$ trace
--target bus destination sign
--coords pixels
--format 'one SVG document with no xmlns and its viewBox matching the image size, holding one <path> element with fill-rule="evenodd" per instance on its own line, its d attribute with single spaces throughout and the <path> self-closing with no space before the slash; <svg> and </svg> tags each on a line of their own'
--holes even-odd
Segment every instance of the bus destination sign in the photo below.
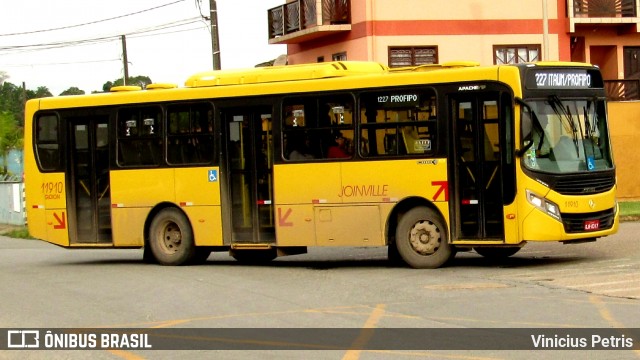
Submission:
<svg viewBox="0 0 640 360">
<path fill-rule="evenodd" d="M 377 96 L 377 102 L 380 104 L 384 104 L 385 107 L 401 107 L 415 105 L 416 107 L 419 103 L 419 96 L 416 94 L 393 94 L 387 95 L 383 95 Z"/>
<path fill-rule="evenodd" d="M 536 69 L 528 71 L 526 84 L 527 88 L 532 89 L 579 89 L 602 88 L 602 81 L 594 73 L 583 69 Z"/>
</svg>

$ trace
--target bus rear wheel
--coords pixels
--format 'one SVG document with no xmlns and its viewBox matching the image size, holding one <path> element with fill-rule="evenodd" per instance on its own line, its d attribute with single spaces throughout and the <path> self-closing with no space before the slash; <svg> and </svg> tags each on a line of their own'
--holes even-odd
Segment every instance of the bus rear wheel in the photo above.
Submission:
<svg viewBox="0 0 640 360">
<path fill-rule="evenodd" d="M 455 251 L 448 241 L 447 227 L 443 219 L 433 210 L 426 207 L 415 207 L 402 215 L 398 223 L 396 234 L 396 244 L 398 252 L 404 261 L 410 266 L 414 268 L 438 268 L 455 256 Z"/>
<path fill-rule="evenodd" d="M 519 247 L 497 247 L 493 248 L 489 247 L 475 247 L 474 249 L 476 252 L 484 257 L 491 259 L 503 259 L 511 256 L 517 253 L 521 248 Z"/>
<path fill-rule="evenodd" d="M 186 264 L 193 260 L 196 253 L 191 225 L 186 217 L 180 210 L 173 208 L 167 208 L 160 211 L 153 219 L 150 226 L 149 239 L 149 243 L 152 254 L 158 262 L 163 265 L 173 265 L 173 266 Z"/>
</svg>

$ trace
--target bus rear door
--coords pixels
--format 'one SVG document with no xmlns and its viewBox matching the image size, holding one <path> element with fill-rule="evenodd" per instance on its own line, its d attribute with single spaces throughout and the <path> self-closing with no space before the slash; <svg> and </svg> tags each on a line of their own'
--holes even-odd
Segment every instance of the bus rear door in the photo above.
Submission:
<svg viewBox="0 0 640 360">
<path fill-rule="evenodd" d="M 68 117 L 69 127 L 70 150 L 68 168 L 69 179 L 67 183 L 70 187 L 67 192 L 69 196 L 69 216 L 70 238 L 71 244 L 85 244 L 112 243 L 111 230 L 109 162 L 109 129 L 108 116 L 81 117 Z"/>
<path fill-rule="evenodd" d="M 223 174 L 227 174 L 223 180 L 224 193 L 223 212 L 227 214 L 224 221 L 225 228 L 230 230 L 225 230 L 225 243 L 242 243 L 275 243 L 273 196 L 273 157 L 272 114 L 271 106 L 257 107 L 230 108 L 222 110 L 224 138 Z"/>
</svg>

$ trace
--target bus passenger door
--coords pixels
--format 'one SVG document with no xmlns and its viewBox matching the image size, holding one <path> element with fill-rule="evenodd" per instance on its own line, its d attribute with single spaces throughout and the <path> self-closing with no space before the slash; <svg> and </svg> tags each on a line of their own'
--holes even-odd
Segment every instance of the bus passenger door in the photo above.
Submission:
<svg viewBox="0 0 640 360">
<path fill-rule="evenodd" d="M 70 195 L 69 218 L 70 242 L 77 244 L 112 243 L 111 231 L 109 161 L 109 133 L 108 116 L 88 118 L 69 118 L 70 144 L 69 179 L 67 183 L 72 187 L 66 192 Z"/>
<path fill-rule="evenodd" d="M 500 141 L 499 92 L 485 92 L 463 96 L 454 96 L 450 98 L 453 139 L 452 159 L 454 184 L 453 198 L 455 210 L 451 220 L 455 224 L 454 239 L 480 239 L 495 240 L 504 238 L 503 204 L 502 197 L 501 145 Z"/>
<path fill-rule="evenodd" d="M 231 233 L 225 232 L 226 236 L 231 236 L 231 243 L 275 243 L 274 209 L 272 201 L 273 197 L 273 157 L 272 116 L 271 107 L 266 107 L 222 109 L 223 129 L 225 139 L 223 149 L 225 153 L 221 171 L 226 175 L 223 186 L 224 190 L 223 213 L 227 214 L 224 218 L 225 228 L 231 229 Z"/>
</svg>

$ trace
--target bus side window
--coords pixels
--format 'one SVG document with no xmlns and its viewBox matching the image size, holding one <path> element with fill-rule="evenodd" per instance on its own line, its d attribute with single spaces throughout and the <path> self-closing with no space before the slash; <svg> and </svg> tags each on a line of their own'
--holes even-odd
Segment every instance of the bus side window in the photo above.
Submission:
<svg viewBox="0 0 640 360">
<path fill-rule="evenodd" d="M 212 106 L 208 103 L 198 103 L 194 104 L 189 104 L 172 106 L 168 107 L 167 114 L 168 128 L 167 141 L 167 161 L 171 164 L 177 165 L 198 164 L 210 163 L 213 159 L 214 154 L 213 147 L 213 111 Z"/>
<path fill-rule="evenodd" d="M 344 137 L 346 146 L 344 150 L 347 154 L 349 159 L 353 153 L 354 126 L 353 117 L 353 97 L 349 94 L 337 94 L 332 96 L 318 97 L 314 96 L 285 99 L 282 107 L 283 111 L 282 128 L 283 159 L 291 161 L 310 161 L 329 158 L 329 148 L 337 146 L 337 137 Z"/>
<path fill-rule="evenodd" d="M 162 112 L 160 108 L 156 107 L 136 107 L 122 109 L 118 111 L 117 127 L 118 135 L 118 153 L 117 157 L 119 166 L 152 166 L 159 165 L 162 160 L 162 133 L 161 129 L 162 119 Z"/>
<path fill-rule="evenodd" d="M 366 139 L 367 147 L 362 147 L 361 156 L 365 157 L 430 155 L 434 153 L 437 125 L 437 116 L 435 94 L 430 90 L 423 90 L 410 92 L 404 91 L 398 92 L 392 90 L 387 92 L 364 93 L 361 97 L 360 120 L 360 139 Z"/>
</svg>

